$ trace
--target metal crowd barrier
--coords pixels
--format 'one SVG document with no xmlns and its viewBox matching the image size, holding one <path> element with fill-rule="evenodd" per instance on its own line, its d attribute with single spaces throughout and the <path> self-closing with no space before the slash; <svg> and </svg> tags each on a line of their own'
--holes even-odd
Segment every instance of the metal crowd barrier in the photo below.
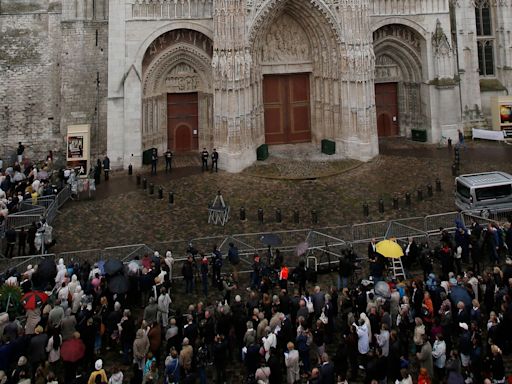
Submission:
<svg viewBox="0 0 512 384">
<path fill-rule="evenodd" d="M 64 258 L 66 263 L 73 261 L 94 263 L 99 260 L 107 260 L 113 258 L 128 262 L 137 257 L 141 258 L 146 254 L 152 255 L 157 250 L 163 257 L 168 249 L 172 251 L 175 262 L 173 275 L 179 277 L 182 264 L 186 259 L 186 251 L 190 243 L 199 251 L 210 257 L 215 244 L 226 257 L 230 243 L 234 243 L 238 248 L 241 259 L 241 273 L 250 273 L 252 265 L 252 259 L 255 253 L 265 257 L 268 247 L 261 242 L 261 237 L 270 233 L 277 234 L 283 243 L 273 248 L 279 248 L 289 265 L 295 265 L 298 260 L 296 253 L 297 245 L 304 242 L 308 244 L 304 257 L 317 257 L 318 266 L 330 263 L 340 257 L 345 249 L 352 248 L 363 262 L 366 258 L 367 247 L 372 238 L 379 240 L 392 237 L 405 244 L 410 236 L 418 243 L 432 242 L 432 237 L 438 235 L 441 227 L 448 230 L 455 229 L 457 221 L 469 227 L 472 218 L 481 224 L 496 223 L 494 219 L 482 217 L 475 212 L 449 212 L 440 214 L 394 220 L 313 229 L 237 234 L 222 236 L 201 237 L 188 240 L 175 240 L 150 244 L 138 244 L 62 253 L 45 257 Z M 41 255 L 32 255 L 25 260 L 15 258 L 8 260 L 0 259 L 0 270 L 5 270 L 14 266 L 26 266 L 30 257 L 37 258 Z M 503 210 L 495 213 L 494 217 L 507 218 L 512 212 Z M 24 216 L 17 215 L 20 219 L 22 225 Z"/>
</svg>

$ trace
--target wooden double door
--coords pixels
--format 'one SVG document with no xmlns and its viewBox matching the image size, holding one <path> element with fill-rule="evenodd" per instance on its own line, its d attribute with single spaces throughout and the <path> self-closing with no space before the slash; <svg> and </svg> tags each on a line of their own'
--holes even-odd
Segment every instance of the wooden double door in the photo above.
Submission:
<svg viewBox="0 0 512 384">
<path fill-rule="evenodd" d="M 310 98 L 309 73 L 300 73 L 296 74 L 274 75 L 264 75 L 263 82 L 264 120 L 265 128 L 265 140 L 266 144 L 281 144 L 305 142 L 311 142 L 310 113 Z"/>
<path fill-rule="evenodd" d="M 167 118 L 168 148 L 176 152 L 184 152 L 193 151 L 198 149 L 198 92 L 192 93 L 171 93 L 167 94 Z"/>
<path fill-rule="evenodd" d="M 397 92 L 398 84 L 396 83 L 377 83 L 375 86 L 375 97 L 377 120 L 378 137 L 393 136 L 399 136 L 398 109 L 398 90 Z"/>
</svg>

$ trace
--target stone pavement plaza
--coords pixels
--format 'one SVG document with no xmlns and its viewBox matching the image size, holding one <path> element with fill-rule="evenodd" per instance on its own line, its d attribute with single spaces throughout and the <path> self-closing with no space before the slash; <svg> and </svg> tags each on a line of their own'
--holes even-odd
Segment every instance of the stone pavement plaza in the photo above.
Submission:
<svg viewBox="0 0 512 384">
<path fill-rule="evenodd" d="M 311 154 L 312 161 L 301 161 L 304 155 L 293 149 L 281 149 L 281 156 L 272 156 L 264 162 L 259 162 L 240 174 L 201 172 L 198 156 L 186 161 L 177 157 L 175 162 L 184 166 L 173 170 L 171 176 L 162 171 L 163 158 L 160 162 L 158 176 L 149 176 L 149 169 L 141 170 L 142 176 L 164 189 L 164 200 L 158 200 L 157 192 L 151 197 L 136 185 L 136 175 L 128 176 L 125 172 L 114 174 L 108 182 L 102 181 L 98 187 L 96 198 L 89 200 L 71 201 L 63 208 L 54 225 L 57 242 L 54 252 L 80 250 L 141 243 L 152 244 L 166 241 L 181 240 L 210 236 L 343 225 L 401 217 L 409 217 L 454 211 L 452 164 L 453 154 L 448 149 L 399 139 L 388 139 L 380 143 L 381 154 L 372 161 L 365 163 L 350 161 L 326 162 L 324 157 Z M 468 142 L 468 148 L 461 153 L 461 173 L 500 170 L 512 173 L 512 146 L 503 143 L 479 142 Z M 222 191 L 223 197 L 231 207 L 231 218 L 225 227 L 207 224 L 207 206 L 214 198 L 218 190 Z M 426 185 L 430 183 L 435 187 L 437 177 L 442 181 L 442 192 L 434 192 L 434 196 L 421 202 L 416 201 L 416 192 L 419 187 L 427 197 Z M 378 201 L 381 196 L 385 200 L 385 214 L 378 213 Z M 174 206 L 168 208 L 167 191 L 174 191 Z M 412 208 L 405 208 L 405 192 L 411 192 Z M 281 208 L 283 220 L 280 224 L 275 221 L 275 208 Z M 399 197 L 400 210 L 392 210 L 392 199 L 395 195 Z M 362 206 L 365 201 L 369 203 L 370 217 L 364 218 Z M 239 220 L 239 208 L 245 207 L 247 219 L 244 223 Z M 261 207 L 264 212 L 264 224 L 258 223 L 257 210 Z M 292 218 L 294 208 L 300 212 L 300 222 L 295 224 Z M 313 225 L 310 210 L 315 209 L 318 214 L 318 223 Z M 331 176 L 314 178 L 326 174 Z"/>
</svg>

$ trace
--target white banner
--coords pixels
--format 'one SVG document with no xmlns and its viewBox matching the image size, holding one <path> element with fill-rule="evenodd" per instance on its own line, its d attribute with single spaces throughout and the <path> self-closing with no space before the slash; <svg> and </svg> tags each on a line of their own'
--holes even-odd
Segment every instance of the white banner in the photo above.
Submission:
<svg viewBox="0 0 512 384">
<path fill-rule="evenodd" d="M 484 130 L 482 129 L 472 129 L 472 135 L 473 139 L 483 139 L 490 140 L 503 141 L 504 139 L 504 135 L 503 131 Z"/>
</svg>

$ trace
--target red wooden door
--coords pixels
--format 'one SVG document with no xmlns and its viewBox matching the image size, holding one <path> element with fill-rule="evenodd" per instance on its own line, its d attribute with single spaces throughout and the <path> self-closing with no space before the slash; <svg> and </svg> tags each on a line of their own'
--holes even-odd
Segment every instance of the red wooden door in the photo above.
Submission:
<svg viewBox="0 0 512 384">
<path fill-rule="evenodd" d="M 167 106 L 168 148 L 174 151 L 181 152 L 196 150 L 198 149 L 198 93 L 170 93 L 167 97 Z"/>
<path fill-rule="evenodd" d="M 298 74 L 276 75 L 265 75 L 263 81 L 264 122 L 265 126 L 265 142 L 268 144 L 280 144 L 306 142 L 311 142 L 310 115 L 310 107 L 309 74 L 304 73 Z"/>
<path fill-rule="evenodd" d="M 377 119 L 378 136 L 395 136 L 399 135 L 398 112 L 398 100 L 397 83 L 382 83 L 378 84 L 375 84 L 375 96 Z"/>
</svg>

